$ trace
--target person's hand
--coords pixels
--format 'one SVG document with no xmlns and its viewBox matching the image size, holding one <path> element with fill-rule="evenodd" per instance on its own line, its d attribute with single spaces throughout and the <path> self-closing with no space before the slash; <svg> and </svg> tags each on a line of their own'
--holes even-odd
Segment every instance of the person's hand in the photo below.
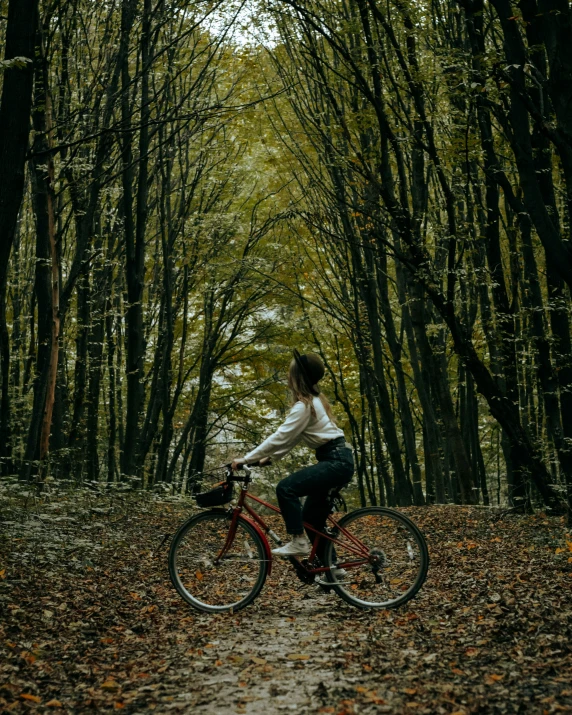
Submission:
<svg viewBox="0 0 572 715">
<path fill-rule="evenodd" d="M 241 460 L 235 459 L 231 464 L 231 469 L 235 471 L 239 470 L 243 465 L 243 463 Z"/>
</svg>

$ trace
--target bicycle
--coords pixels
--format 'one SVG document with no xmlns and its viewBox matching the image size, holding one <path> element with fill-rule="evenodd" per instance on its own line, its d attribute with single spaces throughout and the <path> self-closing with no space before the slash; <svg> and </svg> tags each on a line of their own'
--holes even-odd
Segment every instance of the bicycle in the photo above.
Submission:
<svg viewBox="0 0 572 715">
<path fill-rule="evenodd" d="M 279 514 L 280 509 L 247 491 L 251 480 L 250 464 L 241 466 L 245 474 L 241 477 L 226 465 L 226 479 L 213 489 L 195 496 L 199 506 L 212 508 L 194 515 L 184 522 L 173 536 L 169 553 L 169 572 L 173 585 L 184 600 L 197 609 L 206 612 L 234 612 L 252 603 L 259 594 L 272 568 L 272 555 L 268 536 L 277 544 L 283 543 L 280 538 L 246 500 L 253 501 Z M 415 596 L 425 581 L 429 564 L 427 544 L 422 532 L 407 516 L 387 507 L 365 507 L 346 513 L 338 522 L 333 516 L 341 498 L 338 490 L 332 490 L 329 524 L 322 533 L 304 523 L 315 536 L 311 552 L 307 559 L 288 558 L 303 583 L 313 583 L 317 575 L 326 576 L 325 589 L 333 591 L 351 605 L 365 609 L 391 609 L 403 605 Z M 232 500 L 235 483 L 243 484 L 235 507 L 218 508 Z M 327 539 L 322 563 L 315 557 L 321 539 Z M 347 575 L 337 582 L 331 571 L 332 566 L 345 570 Z"/>
</svg>

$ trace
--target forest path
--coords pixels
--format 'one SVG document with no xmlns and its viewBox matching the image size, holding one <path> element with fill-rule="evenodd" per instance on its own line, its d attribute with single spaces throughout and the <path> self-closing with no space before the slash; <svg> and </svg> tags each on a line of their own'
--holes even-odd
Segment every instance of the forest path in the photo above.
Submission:
<svg viewBox="0 0 572 715">
<path fill-rule="evenodd" d="M 416 599 L 398 611 L 367 612 L 352 608 L 336 596 L 299 583 L 287 564 L 278 561 L 257 602 L 235 614 L 197 614 L 179 598 L 168 579 L 163 538 L 189 511 L 178 503 L 142 501 L 80 503 L 73 497 L 9 513 L 0 544 L 0 708 L 10 712 L 101 712 L 275 715 L 288 712 L 345 715 L 380 713 L 446 714 L 572 712 L 572 538 L 562 518 L 504 516 L 482 509 L 452 506 L 407 510 L 427 535 L 432 560 L 428 580 Z"/>
<path fill-rule="evenodd" d="M 365 682 L 376 678 L 364 671 L 357 646 L 368 641 L 367 629 L 355 636 L 356 614 L 347 612 L 334 594 L 324 595 L 302 586 L 306 594 L 299 593 L 296 600 L 286 597 L 286 608 L 270 614 L 262 607 L 245 614 L 238 629 L 233 629 L 226 635 L 222 634 L 211 642 L 219 664 L 216 674 L 210 674 L 197 683 L 197 695 L 191 710 L 211 715 L 233 710 L 253 715 L 287 712 L 316 712 L 332 703 L 353 703 L 358 692 L 366 692 Z M 206 655 L 204 668 L 208 671 L 212 659 Z M 379 705 L 386 704 L 374 695 L 367 693 Z M 376 712 L 390 711 L 384 708 Z"/>
</svg>

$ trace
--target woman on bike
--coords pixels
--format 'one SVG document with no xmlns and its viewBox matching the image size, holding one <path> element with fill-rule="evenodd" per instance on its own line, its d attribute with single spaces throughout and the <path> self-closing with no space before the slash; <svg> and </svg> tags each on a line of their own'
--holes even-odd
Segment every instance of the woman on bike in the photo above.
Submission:
<svg viewBox="0 0 572 715">
<path fill-rule="evenodd" d="M 284 546 L 274 549 L 273 553 L 282 556 L 306 556 L 310 553 L 312 545 L 308 536 L 313 537 L 312 532 L 305 533 L 303 526 L 304 520 L 320 532 L 326 523 L 330 508 L 328 493 L 332 488 L 339 489 L 347 485 L 352 478 L 354 467 L 352 447 L 345 440 L 344 433 L 336 424 L 329 402 L 316 385 L 324 375 L 324 366 L 319 356 L 311 353 L 302 355 L 294 349 L 294 357 L 289 367 L 288 384 L 292 394 L 293 406 L 285 421 L 278 430 L 245 456 L 233 461 L 232 468 L 237 469 L 245 463 L 266 463 L 271 459 L 280 459 L 301 441 L 315 450 L 317 463 L 302 469 L 281 480 L 277 486 L 276 493 L 288 535 L 292 535 L 292 540 Z M 340 577 L 344 573 L 342 569 L 332 569 L 333 576 Z M 299 499 L 303 496 L 307 497 L 303 509 Z"/>
</svg>

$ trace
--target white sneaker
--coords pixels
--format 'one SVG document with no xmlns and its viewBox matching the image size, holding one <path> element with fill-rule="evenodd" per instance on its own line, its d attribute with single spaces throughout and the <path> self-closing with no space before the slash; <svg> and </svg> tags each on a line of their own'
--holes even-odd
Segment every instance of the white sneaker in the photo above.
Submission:
<svg viewBox="0 0 572 715">
<path fill-rule="evenodd" d="M 326 579 L 326 572 L 316 575 L 315 580 L 315 584 L 326 586 L 330 586 L 336 583 L 340 583 L 342 584 L 348 582 L 346 578 L 348 576 L 346 569 L 333 567 L 330 570 L 331 575 L 333 576 L 334 580 L 333 582 Z"/>
<path fill-rule="evenodd" d="M 308 556 L 313 546 L 305 534 L 303 535 L 294 537 L 294 539 L 285 545 L 272 550 L 273 554 L 286 557 L 291 556 Z"/>
</svg>

